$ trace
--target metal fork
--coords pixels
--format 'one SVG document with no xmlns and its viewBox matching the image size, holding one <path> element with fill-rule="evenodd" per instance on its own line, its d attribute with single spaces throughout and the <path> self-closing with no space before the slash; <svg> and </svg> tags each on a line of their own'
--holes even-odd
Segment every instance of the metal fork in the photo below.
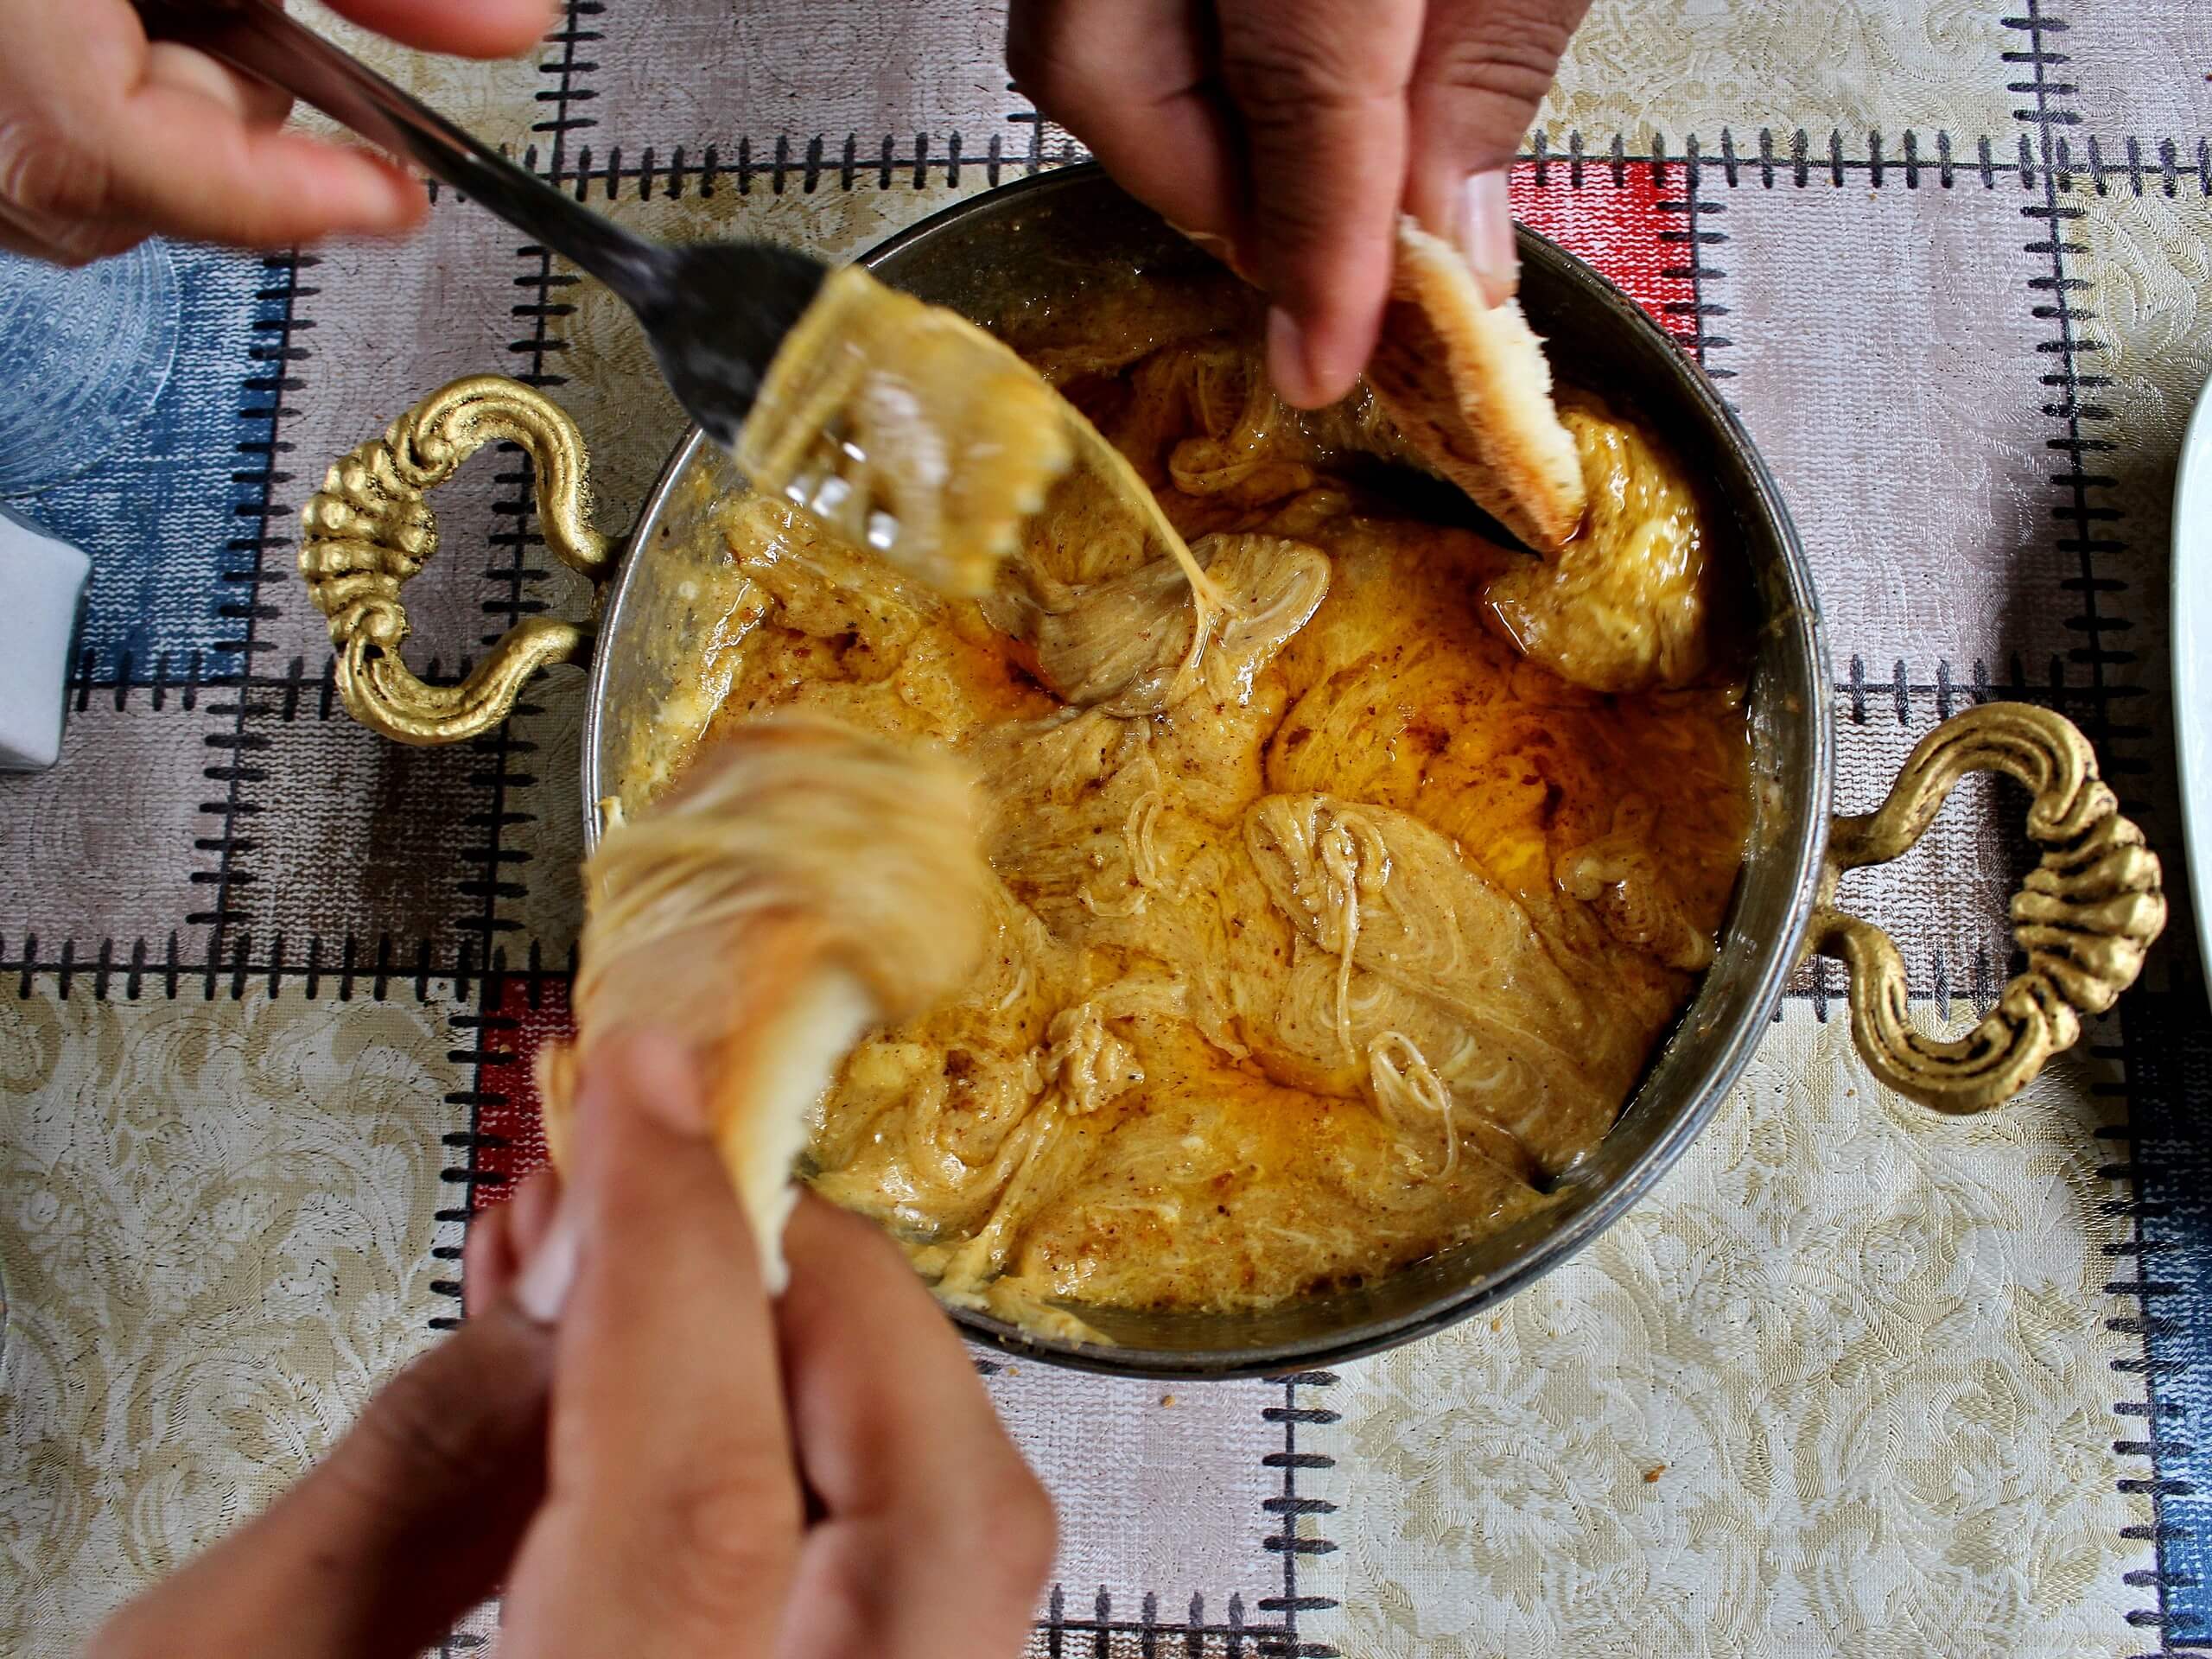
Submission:
<svg viewBox="0 0 2212 1659">
<path fill-rule="evenodd" d="M 508 161 L 343 51 L 287 16 L 271 0 L 134 0 L 149 37 L 188 45 L 307 102 L 364 137 L 405 158 L 603 283 L 634 312 L 669 386 L 690 416 L 725 449 L 733 447 L 778 346 L 815 296 L 826 273 L 819 261 L 789 250 L 752 241 L 671 245 L 632 234 Z"/>
</svg>

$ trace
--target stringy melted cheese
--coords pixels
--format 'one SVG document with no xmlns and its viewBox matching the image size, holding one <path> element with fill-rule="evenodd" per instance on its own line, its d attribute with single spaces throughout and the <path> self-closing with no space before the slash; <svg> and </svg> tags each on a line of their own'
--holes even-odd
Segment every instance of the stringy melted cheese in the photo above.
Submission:
<svg viewBox="0 0 2212 1659">
<path fill-rule="evenodd" d="M 1694 493 L 1650 435 L 1615 419 L 1594 398 L 1571 394 L 1562 398 L 1561 418 L 1577 443 L 1589 503 L 1582 531 L 1550 562 L 1524 562 L 1490 582 L 1483 595 L 1499 624 L 1524 653 L 1574 683 L 1607 692 L 1694 683 L 1707 669 L 1713 576 Z"/>
<path fill-rule="evenodd" d="M 1078 460 L 978 600 L 956 600 L 906 579 L 766 495 L 723 507 L 714 711 L 706 736 L 772 709 L 813 712 L 957 752 L 981 779 L 994 878 L 983 968 L 953 1001 L 868 1037 L 823 1103 L 807 1171 L 816 1186 L 889 1225 L 947 1298 L 1035 1322 L 1054 1304 L 1220 1310 L 1363 1282 L 1528 1214 L 1608 1127 L 1707 957 L 1738 866 L 1749 815 L 1741 696 L 1676 643 L 1637 647 L 1681 688 L 1610 696 L 1526 659 L 1485 614 L 1484 590 L 1558 582 L 1471 531 L 1412 517 L 1345 480 L 1372 456 L 1403 462 L 1403 447 L 1366 401 L 1300 416 L 1274 401 L 1258 372 L 1256 338 L 1233 304 L 1169 318 L 1123 310 L 1089 334 L 1057 315 L 1029 342 L 1053 378 L 1155 494 L 1135 505 L 1112 469 Z M 1586 465 L 1666 467 L 1665 457 L 1586 405 Z M 1693 499 L 1680 480 L 1598 477 L 1624 511 Z M 1599 525 L 1593 551 L 1618 550 L 1627 531 Z"/>
</svg>

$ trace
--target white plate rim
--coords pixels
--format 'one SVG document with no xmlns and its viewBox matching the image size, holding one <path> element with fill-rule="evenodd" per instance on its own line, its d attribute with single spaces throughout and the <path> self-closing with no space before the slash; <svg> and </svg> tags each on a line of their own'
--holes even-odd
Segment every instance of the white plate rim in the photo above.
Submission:
<svg viewBox="0 0 2212 1659">
<path fill-rule="evenodd" d="M 2212 909 L 2203 899 L 2212 889 L 2212 382 L 2209 382 L 2196 401 L 2183 437 L 2175 484 L 2171 540 L 2171 645 L 2174 722 L 2186 863 L 2200 948 L 2208 972 L 2212 972 Z"/>
</svg>

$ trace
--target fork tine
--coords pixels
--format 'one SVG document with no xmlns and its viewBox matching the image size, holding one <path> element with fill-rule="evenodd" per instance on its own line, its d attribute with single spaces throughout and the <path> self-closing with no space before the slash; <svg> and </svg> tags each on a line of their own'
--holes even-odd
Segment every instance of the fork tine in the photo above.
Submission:
<svg viewBox="0 0 2212 1659">
<path fill-rule="evenodd" d="M 842 511 L 854 493 L 849 480 L 833 473 L 824 478 L 814 493 L 810 504 L 810 510 L 825 518 L 839 520 Z"/>
<path fill-rule="evenodd" d="M 853 440 L 850 423 L 842 412 L 810 435 L 780 493 L 791 504 L 820 518 L 849 539 L 879 551 L 887 551 L 897 543 L 899 525 L 894 515 L 879 506 L 868 483 L 866 452 Z"/>
<path fill-rule="evenodd" d="M 782 493 L 791 504 L 803 509 L 808 509 L 823 480 L 822 473 L 810 465 L 803 464 L 784 485 Z"/>
</svg>

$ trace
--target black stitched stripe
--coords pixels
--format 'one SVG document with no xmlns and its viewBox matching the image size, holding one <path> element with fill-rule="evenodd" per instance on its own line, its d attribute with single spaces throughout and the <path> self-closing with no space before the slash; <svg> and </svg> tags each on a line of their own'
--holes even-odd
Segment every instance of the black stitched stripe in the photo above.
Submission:
<svg viewBox="0 0 2212 1659">
<path fill-rule="evenodd" d="M 237 449 L 251 462 L 232 474 L 241 498 L 232 505 L 233 516 L 256 527 L 227 540 L 218 582 L 225 595 L 215 607 L 218 620 L 231 626 L 214 649 L 233 663 L 220 696 L 207 707 L 217 727 L 204 741 L 213 752 L 201 775 L 218 787 L 199 810 L 213 822 L 212 832 L 195 837 L 194 850 L 209 857 L 207 867 L 189 873 L 191 885 L 208 890 L 207 906 L 185 916 L 187 925 L 206 929 L 207 982 L 212 987 L 239 917 L 236 899 L 252 878 L 244 866 L 253 845 L 240 831 L 254 806 L 246 791 L 266 780 L 266 770 L 238 758 L 267 748 L 270 740 L 248 725 L 277 711 L 258 685 L 256 658 L 266 647 L 259 628 L 280 613 L 264 595 L 264 584 L 276 575 L 268 556 L 292 545 L 287 535 L 275 532 L 292 514 L 277 493 L 293 476 L 281 468 L 289 447 L 281 435 L 290 410 L 284 398 L 302 383 L 294 376 L 255 376 L 246 381 Z M 298 315 L 301 272 L 319 264 L 313 255 L 266 255 L 260 263 L 264 279 L 254 303 L 272 309 L 251 325 L 264 340 L 248 353 L 257 361 L 297 362 L 310 354 L 300 340 L 312 323 Z M 209 683 L 196 652 L 190 658 L 184 708 L 194 709 L 198 689 Z M 88 686 L 77 690 L 79 709 L 88 702 Z M 115 706 L 121 709 L 128 695 L 118 690 Z M 158 671 L 167 676 L 167 655 L 157 660 Z M 118 658 L 127 677 L 130 658 Z"/>
</svg>

